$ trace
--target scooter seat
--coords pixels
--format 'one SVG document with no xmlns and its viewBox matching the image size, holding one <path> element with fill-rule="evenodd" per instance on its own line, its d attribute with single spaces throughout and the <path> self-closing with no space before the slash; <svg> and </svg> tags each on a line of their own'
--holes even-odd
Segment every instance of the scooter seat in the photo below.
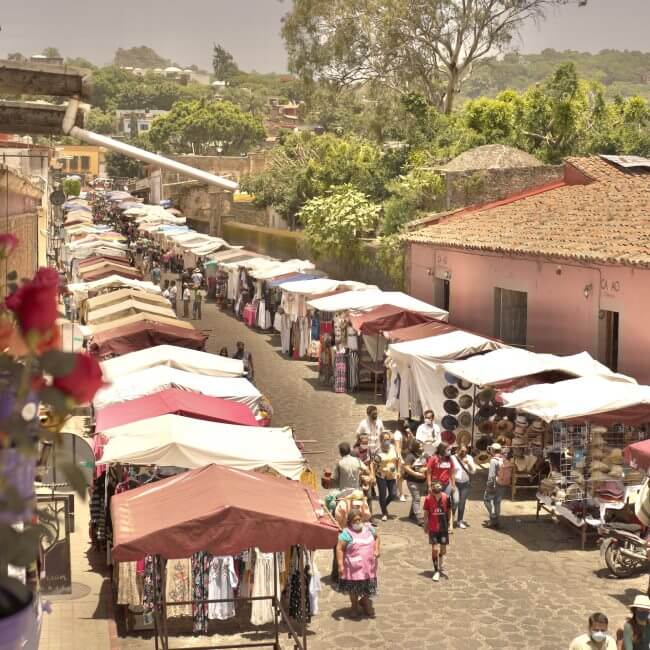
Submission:
<svg viewBox="0 0 650 650">
<path fill-rule="evenodd" d="M 638 533 L 642 531 L 642 526 L 632 523 L 628 523 L 615 522 L 608 524 L 611 528 L 622 530 L 634 533 Z"/>
</svg>

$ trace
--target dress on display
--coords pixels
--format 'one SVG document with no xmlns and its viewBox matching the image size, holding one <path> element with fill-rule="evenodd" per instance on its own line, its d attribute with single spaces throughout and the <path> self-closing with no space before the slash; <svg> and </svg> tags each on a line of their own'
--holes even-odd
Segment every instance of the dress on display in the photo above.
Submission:
<svg viewBox="0 0 650 650">
<path fill-rule="evenodd" d="M 229 556 L 218 556 L 211 559 L 209 571 L 209 587 L 208 592 L 209 600 L 228 599 L 232 599 L 234 594 L 233 590 L 238 587 L 238 579 L 235 571 L 233 558 Z M 229 602 L 209 603 L 208 610 L 208 619 L 226 620 L 236 615 L 234 600 Z"/>
<path fill-rule="evenodd" d="M 334 366 L 335 374 L 334 389 L 336 393 L 346 393 L 346 388 L 347 370 L 346 355 L 345 351 L 341 351 L 337 350 L 335 356 L 335 361 Z"/>
<path fill-rule="evenodd" d="M 274 592 L 274 578 L 273 553 L 262 553 L 257 551 L 255 565 L 252 597 L 265 596 L 272 596 Z M 267 624 L 274 620 L 274 613 L 271 600 L 257 600 L 252 602 L 251 615 L 251 623 L 258 626 Z M 280 593 L 279 577 L 276 585 L 278 597 Z"/>
</svg>

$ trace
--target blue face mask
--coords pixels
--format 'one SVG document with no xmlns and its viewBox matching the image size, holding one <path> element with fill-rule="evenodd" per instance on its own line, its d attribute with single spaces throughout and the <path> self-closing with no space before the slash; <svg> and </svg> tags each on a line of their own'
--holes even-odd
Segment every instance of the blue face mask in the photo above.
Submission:
<svg viewBox="0 0 650 650">
<path fill-rule="evenodd" d="M 643 624 L 647 623 L 649 614 L 649 612 L 645 610 L 640 610 L 642 611 L 636 611 L 635 614 L 635 618 L 639 623 L 643 623 Z"/>
</svg>

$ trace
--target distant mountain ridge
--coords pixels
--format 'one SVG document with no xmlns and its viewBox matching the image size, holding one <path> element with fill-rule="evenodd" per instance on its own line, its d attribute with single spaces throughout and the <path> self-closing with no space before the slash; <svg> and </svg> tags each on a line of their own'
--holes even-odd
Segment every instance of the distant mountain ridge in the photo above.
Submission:
<svg viewBox="0 0 650 650">
<path fill-rule="evenodd" d="M 650 100 L 650 52 L 611 50 L 604 50 L 595 54 L 570 50 L 561 51 L 546 49 L 538 54 L 528 54 L 510 53 L 503 56 L 501 60 L 491 59 L 477 65 L 469 79 L 463 85 L 461 95 L 465 98 L 476 98 L 482 96 L 494 96 L 507 88 L 522 90 L 546 78 L 562 63 L 571 61 L 575 63 L 580 76 L 590 80 L 599 82 L 605 86 L 607 97 L 639 95 Z"/>
</svg>

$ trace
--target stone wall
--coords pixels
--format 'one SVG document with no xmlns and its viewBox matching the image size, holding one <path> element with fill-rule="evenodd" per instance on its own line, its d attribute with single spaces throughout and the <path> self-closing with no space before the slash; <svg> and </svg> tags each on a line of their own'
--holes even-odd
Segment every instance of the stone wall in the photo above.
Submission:
<svg viewBox="0 0 650 650">
<path fill-rule="evenodd" d="M 564 176 L 564 169 L 562 165 L 544 165 L 542 166 L 459 172 L 443 171 L 446 182 L 446 193 L 445 204 L 441 206 L 439 211 L 443 212 L 470 205 L 487 203 L 498 200 L 534 187 L 562 180 Z"/>
<path fill-rule="evenodd" d="M 219 175 L 226 175 L 239 182 L 244 175 L 253 175 L 261 173 L 265 168 L 267 156 L 267 151 L 261 151 L 242 156 L 211 156 L 183 155 L 169 156 L 175 160 L 193 167 Z M 173 182 L 177 180 L 183 180 L 178 173 L 165 170 L 163 183 Z"/>
<path fill-rule="evenodd" d="M 163 186 L 164 197 L 173 200 L 175 205 L 181 210 L 188 220 L 188 224 L 198 231 L 217 236 L 221 230 L 221 221 L 225 215 L 229 214 L 231 206 L 231 197 L 230 193 L 215 186 L 202 184 L 198 181 L 184 181 Z"/>
<path fill-rule="evenodd" d="M 343 261 L 339 259 L 315 258 L 303 233 L 299 231 L 290 231 L 282 229 L 255 226 L 229 221 L 223 223 L 223 236 L 229 243 L 243 246 L 249 250 L 283 260 L 294 258 L 313 260 L 318 269 L 335 279 L 344 280 L 354 280 L 376 285 L 383 289 L 402 290 L 398 285 L 379 264 L 357 259 Z M 364 245 L 366 255 L 364 257 L 372 260 L 377 258 L 375 242 L 369 241 Z"/>
<path fill-rule="evenodd" d="M 0 232 L 13 234 L 19 239 L 19 247 L 14 251 L 9 260 L 0 262 L 0 295 L 4 295 L 6 283 L 6 276 L 9 271 L 15 270 L 20 278 L 32 277 L 38 265 L 38 219 L 42 195 L 41 191 L 25 178 L 19 174 L 5 168 L 0 168 Z"/>
</svg>

